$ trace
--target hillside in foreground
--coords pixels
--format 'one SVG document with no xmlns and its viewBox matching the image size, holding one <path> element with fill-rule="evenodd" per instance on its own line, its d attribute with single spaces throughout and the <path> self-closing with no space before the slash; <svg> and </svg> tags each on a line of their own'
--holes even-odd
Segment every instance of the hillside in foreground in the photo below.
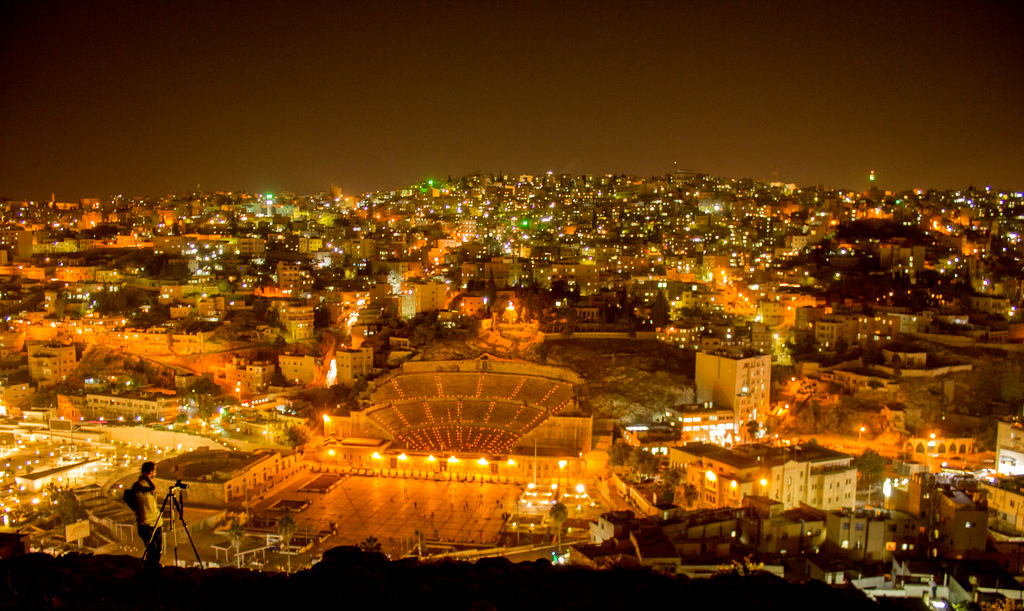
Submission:
<svg viewBox="0 0 1024 611">
<path fill-rule="evenodd" d="M 709 609 L 809 610 L 828 609 L 835 611 L 882 608 L 854 589 L 836 589 L 819 582 L 795 585 L 765 573 L 751 576 L 723 575 L 704 580 L 670 577 L 643 570 L 620 569 L 600 572 L 577 567 L 556 567 L 545 561 L 514 564 L 504 559 L 481 560 L 475 564 L 447 562 L 423 563 L 413 560 L 389 562 L 380 554 L 366 554 L 355 548 L 340 547 L 325 552 L 323 561 L 308 570 L 291 575 L 232 569 L 208 569 L 205 577 L 199 569 L 165 568 L 157 582 L 145 582 L 136 576 L 139 560 L 126 556 L 67 555 L 56 559 L 39 553 L 0 563 L 0 609 L 190 609 L 293 609 L 302 607 L 368 609 L 524 610 L 585 610 L 686 607 Z"/>
</svg>

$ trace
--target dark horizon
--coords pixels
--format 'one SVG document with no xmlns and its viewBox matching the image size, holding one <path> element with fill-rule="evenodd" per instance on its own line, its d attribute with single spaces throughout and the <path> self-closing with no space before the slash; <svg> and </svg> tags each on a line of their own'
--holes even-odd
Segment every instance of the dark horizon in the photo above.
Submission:
<svg viewBox="0 0 1024 611">
<path fill-rule="evenodd" d="M 479 172 L 663 175 L 678 167 L 723 177 L 789 182 L 863 191 L 873 169 L 879 189 L 1024 189 L 1024 5 L 1014 2 L 867 2 L 849 6 L 795 0 L 763 5 L 686 5 L 663 2 L 542 3 L 386 2 L 361 5 L 207 2 L 159 3 L 8 3 L 0 11 L 0 32 L 6 42 L 0 54 L 0 196 L 18 199 L 72 201 L 85 197 L 158 196 L 190 190 L 317 193 L 335 183 L 347 196 Z"/>
</svg>

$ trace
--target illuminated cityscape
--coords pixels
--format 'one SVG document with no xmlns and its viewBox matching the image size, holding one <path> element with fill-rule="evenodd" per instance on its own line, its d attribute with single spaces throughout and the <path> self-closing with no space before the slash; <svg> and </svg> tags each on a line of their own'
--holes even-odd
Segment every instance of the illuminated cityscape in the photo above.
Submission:
<svg viewBox="0 0 1024 611">
<path fill-rule="evenodd" d="M 359 88 L 345 94 L 380 140 L 362 133 L 355 156 L 302 136 L 306 120 L 322 124 L 337 142 L 363 119 L 331 123 L 306 106 L 307 77 L 269 66 L 265 96 L 278 103 L 283 81 L 295 90 L 293 115 L 247 105 L 222 91 L 237 60 L 206 48 L 159 53 L 132 31 L 125 36 L 150 61 L 210 57 L 216 113 L 206 100 L 194 100 L 195 122 L 222 146 L 167 138 L 174 124 L 149 116 L 155 140 L 144 140 L 131 103 L 101 137 L 88 119 L 68 136 L 101 143 L 92 162 L 57 159 L 41 174 L 37 145 L 51 130 L 14 92 L 0 104 L 3 171 L 0 186 L 0 566 L 12 584 L 24 558 L 88 553 L 93 562 L 137 562 L 146 547 L 124 495 L 151 461 L 158 496 L 180 484 L 185 527 L 164 510 L 162 575 L 196 575 L 206 569 L 258 579 L 315 579 L 359 566 L 386 581 L 407 567 L 489 567 L 506 572 L 553 570 L 601 600 L 607 587 L 629 597 L 622 580 L 673 580 L 649 600 L 673 598 L 691 582 L 746 583 L 734 592 L 813 583 L 828 592 L 794 588 L 794 607 L 1018 608 L 1024 592 L 1024 209 L 1022 67 L 1005 63 L 1015 102 L 991 101 L 990 116 L 1004 117 L 1008 146 L 993 138 L 991 161 L 947 165 L 929 153 L 893 155 L 880 140 L 905 128 L 896 122 L 848 140 L 842 155 L 792 125 L 755 151 L 661 141 L 672 125 L 652 136 L 648 154 L 617 130 L 638 116 L 668 122 L 678 111 L 652 103 L 609 114 L 609 138 L 624 139 L 622 157 L 605 156 L 611 141 L 581 139 L 581 154 L 560 148 L 581 126 L 572 110 L 557 110 L 568 131 L 548 141 L 542 128 L 519 125 L 523 147 L 494 126 L 492 151 L 479 109 L 461 109 L 448 90 L 480 78 L 457 52 L 512 42 L 514 34 L 448 47 L 411 27 L 402 43 L 456 69 L 448 86 L 419 84 L 451 111 L 420 137 L 404 105 L 390 106 L 411 85 L 416 53 L 369 56 L 303 52 L 315 71 L 332 57 Z M 5 49 L 6 81 L 40 94 L 58 85 L 29 75 L 58 74 L 54 58 L 123 71 L 142 92 L 168 93 L 128 58 L 71 60 L 63 45 L 48 53 L 28 46 L 26 64 Z M 531 14 L 550 17 L 512 70 L 549 57 L 577 58 L 581 91 L 591 87 L 589 73 L 623 58 L 598 49 L 593 67 L 548 38 L 567 16 L 530 4 Z M 536 74 L 537 104 L 600 114 L 596 101 L 574 102 L 544 74 Z M 506 107 L 504 85 L 475 89 L 500 117 L 543 116 L 526 98 Z M 331 10 L 299 7 L 286 15 L 310 30 L 349 22 Z M 101 24 L 103 14 L 62 7 L 54 18 L 58 33 Z M 1005 35 L 1021 16 L 999 5 L 969 17 Z M 460 18 L 423 17 L 438 32 L 476 23 L 476 9 L 439 3 Z M 425 8 L 411 3 L 405 15 L 353 10 L 367 24 L 387 18 L 401 31 Z M 126 151 L 159 142 L 178 152 L 135 165 Z M 5 9 L 10 19 L 46 40 L 32 7 Z M 186 20 L 202 31 L 230 17 L 209 6 Z M 943 4 L 929 27 L 952 28 L 963 7 Z M 255 11 L 252 23 L 281 18 L 283 9 L 271 2 Z M 723 52 L 716 64 L 750 77 L 733 64 L 750 51 Z M 929 105 L 921 111 L 920 134 L 946 112 Z M 75 114 L 44 95 L 39 105 L 58 118 Z M 265 119 L 266 146 L 241 133 Z M 366 33 L 332 42 L 353 54 Z M 139 8 L 139 27 L 168 15 Z M 624 9 L 601 2 L 593 10 L 608 17 Z M 479 600 L 501 609 L 491 584 Z M 913 21 L 902 9 L 891 9 L 891 23 Z M 152 113 L 174 113 L 159 94 Z M 802 58 L 792 71 L 814 71 L 812 59 Z M 418 104 L 434 104 L 422 91 L 407 94 Z M 107 113 L 83 99 L 80 113 Z M 380 95 L 379 118 L 364 98 Z M 798 121 L 831 124 L 812 112 Z M 295 144 L 275 129 L 287 122 Z M 799 169 L 773 169 L 778 158 Z"/>
</svg>

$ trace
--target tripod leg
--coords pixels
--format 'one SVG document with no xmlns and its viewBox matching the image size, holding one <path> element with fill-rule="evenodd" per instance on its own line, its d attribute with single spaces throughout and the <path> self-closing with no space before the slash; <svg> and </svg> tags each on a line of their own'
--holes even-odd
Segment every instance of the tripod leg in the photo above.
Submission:
<svg viewBox="0 0 1024 611">
<path fill-rule="evenodd" d="M 173 507 L 178 511 L 181 523 L 199 564 L 204 576 L 206 576 L 205 567 L 189 531 L 183 512 L 183 501 L 180 496 L 180 491 L 179 493 L 179 497 L 174 499 L 174 503 Z"/>
</svg>

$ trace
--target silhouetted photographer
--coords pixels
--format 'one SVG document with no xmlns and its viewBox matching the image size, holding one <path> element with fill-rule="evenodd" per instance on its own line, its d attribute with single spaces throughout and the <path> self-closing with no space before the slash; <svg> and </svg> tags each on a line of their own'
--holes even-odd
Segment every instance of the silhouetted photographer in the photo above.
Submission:
<svg viewBox="0 0 1024 611">
<path fill-rule="evenodd" d="M 145 462 L 142 466 L 139 478 L 124 494 L 124 500 L 135 513 L 138 533 L 141 539 L 146 545 L 143 558 L 143 568 L 144 574 L 151 577 L 159 574 L 162 546 L 162 512 L 156 496 L 156 487 L 152 480 L 156 473 L 155 462 Z"/>
</svg>

